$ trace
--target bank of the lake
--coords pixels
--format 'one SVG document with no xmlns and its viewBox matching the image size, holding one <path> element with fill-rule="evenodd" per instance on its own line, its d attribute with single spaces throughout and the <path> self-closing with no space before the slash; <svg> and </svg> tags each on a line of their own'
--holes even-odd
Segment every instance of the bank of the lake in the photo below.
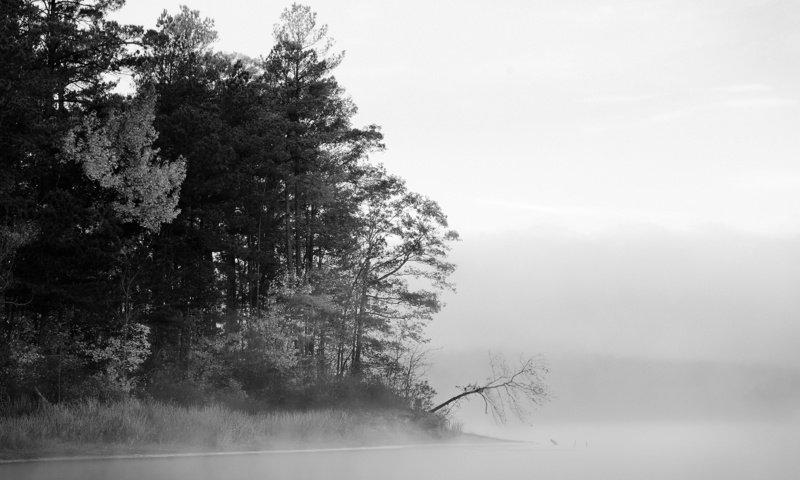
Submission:
<svg viewBox="0 0 800 480">
<path fill-rule="evenodd" d="M 89 401 L 43 406 L 29 413 L 0 416 L 0 459 L 37 458 L 64 456 L 92 456 L 159 453 L 216 452 L 289 448 L 337 447 L 407 443 L 429 443 L 461 438 L 460 429 L 441 417 L 396 410 L 319 409 L 303 411 L 245 412 L 218 405 L 191 407 L 133 399 L 108 403 Z"/>
</svg>

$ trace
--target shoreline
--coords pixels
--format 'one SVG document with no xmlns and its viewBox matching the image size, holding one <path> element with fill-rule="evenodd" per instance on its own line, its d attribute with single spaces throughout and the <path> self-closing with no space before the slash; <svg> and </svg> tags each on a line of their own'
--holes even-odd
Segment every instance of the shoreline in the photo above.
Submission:
<svg viewBox="0 0 800 480">
<path fill-rule="evenodd" d="M 456 435 L 448 439 L 434 443 L 416 442 L 397 444 L 357 445 L 338 447 L 325 447 L 311 442 L 304 448 L 291 448 L 281 447 L 261 449 L 213 450 L 205 451 L 201 449 L 187 451 L 177 448 L 173 451 L 164 452 L 165 448 L 161 445 L 158 449 L 163 453 L 155 453 L 156 448 L 144 448 L 138 454 L 133 447 L 134 452 L 120 453 L 105 453 L 89 454 L 76 452 L 74 454 L 59 452 L 58 456 L 49 456 L 45 453 L 41 456 L 24 456 L 5 458 L 0 458 L 0 465 L 9 464 L 48 462 L 99 461 L 150 459 L 185 458 L 224 456 L 267 455 L 348 452 L 361 451 L 396 450 L 422 448 L 435 448 L 458 447 L 466 445 L 498 445 L 527 443 L 519 440 L 511 440 L 469 433 Z"/>
<path fill-rule="evenodd" d="M 213 453 L 248 452 L 329 448 L 350 448 L 448 443 L 453 442 L 467 443 L 497 441 L 493 439 L 465 433 L 454 427 L 444 418 L 391 409 L 382 409 L 361 411 L 334 409 L 248 413 L 217 405 L 189 407 L 132 399 L 114 403 L 82 402 L 47 407 L 30 414 L 0 417 L 0 461 L 72 457 L 107 457 L 155 455 L 201 455 Z"/>
</svg>

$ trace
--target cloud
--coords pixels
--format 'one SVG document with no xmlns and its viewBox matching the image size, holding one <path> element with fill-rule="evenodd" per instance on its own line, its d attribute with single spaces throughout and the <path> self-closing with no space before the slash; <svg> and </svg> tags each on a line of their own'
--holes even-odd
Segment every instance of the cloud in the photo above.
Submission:
<svg viewBox="0 0 800 480">
<path fill-rule="evenodd" d="M 609 104 L 632 103 L 653 99 L 656 95 L 611 95 L 609 96 L 595 96 L 576 100 L 576 103 L 599 104 Z"/>
<path fill-rule="evenodd" d="M 555 205 L 557 206 L 527 203 L 487 199 L 480 199 L 476 202 L 489 205 L 509 208 L 533 211 L 545 214 L 557 215 L 578 216 L 598 217 L 615 219 L 646 215 L 647 211 L 628 211 L 624 212 L 618 209 L 614 209 L 602 207 L 594 207 Z"/>
<path fill-rule="evenodd" d="M 708 105 L 699 105 L 695 106 L 690 106 L 658 113 L 645 119 L 645 121 L 652 122 L 661 122 L 681 119 L 699 112 L 711 109 L 712 107 Z"/>
<path fill-rule="evenodd" d="M 753 98 L 729 100 L 721 103 L 721 106 L 728 108 L 745 109 L 758 109 L 781 108 L 788 108 L 796 106 L 798 104 L 798 100 L 792 98 L 778 97 L 763 97 L 761 98 Z"/>
<path fill-rule="evenodd" d="M 557 224 L 580 233 L 596 233 L 614 231 L 622 226 L 647 225 L 676 230 L 684 231 L 702 223 L 689 215 L 680 212 L 672 211 L 640 209 L 625 209 L 589 206 L 547 205 L 489 199 L 477 199 L 476 203 L 483 205 L 530 212 L 535 220 Z"/>
<path fill-rule="evenodd" d="M 735 84 L 719 87 L 718 90 L 727 93 L 739 94 L 744 93 L 755 93 L 771 91 L 772 89 L 771 87 L 765 84 Z"/>
<path fill-rule="evenodd" d="M 729 182 L 734 188 L 746 191 L 762 191 L 775 192 L 778 190 L 796 191 L 800 190 L 800 172 L 784 171 L 753 171 L 730 177 Z"/>
<path fill-rule="evenodd" d="M 659 113 L 648 117 L 645 121 L 654 122 L 661 122 L 681 119 L 698 113 L 724 109 L 750 110 L 761 109 L 779 109 L 796 107 L 800 103 L 797 99 L 785 97 L 756 97 L 752 98 L 745 98 L 725 100 L 720 102 L 695 105 Z"/>
<path fill-rule="evenodd" d="M 775 192 L 790 192 L 793 187 L 799 184 L 797 175 L 787 175 L 781 179 L 769 173 L 749 179 L 745 176 L 732 176 L 721 180 L 722 189 L 717 191 L 724 198 L 747 195 L 753 201 L 748 208 L 731 209 L 724 201 L 720 204 L 699 202 L 694 209 L 673 209 L 559 205 L 550 205 L 483 198 L 473 200 L 474 209 L 488 215 L 486 222 L 482 223 L 483 231 L 511 230 L 518 231 L 532 228 L 553 233 L 603 238 L 623 233 L 637 235 L 655 231 L 670 232 L 680 234 L 706 234 L 719 231 L 768 237 L 794 236 L 800 234 L 796 209 L 769 209 L 764 202 L 765 193 L 771 195 Z"/>
</svg>

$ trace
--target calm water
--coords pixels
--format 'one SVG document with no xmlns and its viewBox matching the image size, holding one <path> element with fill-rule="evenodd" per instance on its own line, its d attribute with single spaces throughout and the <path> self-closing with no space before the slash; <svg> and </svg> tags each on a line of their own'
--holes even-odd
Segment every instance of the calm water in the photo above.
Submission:
<svg viewBox="0 0 800 480">
<path fill-rule="evenodd" d="M 174 479 L 330 479 L 334 480 L 435 478 L 440 479 L 573 479 L 646 480 L 737 479 L 793 480 L 800 477 L 800 431 L 795 424 L 741 424 L 640 423 L 626 424 L 561 425 L 516 432 L 517 436 L 527 436 L 531 443 L 434 446 L 424 447 L 325 452 L 179 458 L 31 463 L 0 465 L 0 479 L 132 479 L 151 478 Z"/>
</svg>

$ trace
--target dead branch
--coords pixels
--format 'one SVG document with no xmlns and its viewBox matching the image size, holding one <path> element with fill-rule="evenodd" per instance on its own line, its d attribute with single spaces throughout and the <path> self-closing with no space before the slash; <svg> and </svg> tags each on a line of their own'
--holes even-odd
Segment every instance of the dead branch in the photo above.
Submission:
<svg viewBox="0 0 800 480">
<path fill-rule="evenodd" d="M 524 417 L 530 407 L 541 405 L 551 397 L 543 378 L 549 371 L 542 358 L 537 356 L 520 359 L 519 366 L 513 369 L 510 368 L 503 357 L 490 355 L 492 374 L 484 383 L 473 383 L 458 388 L 462 391 L 428 411 L 434 413 L 444 409 L 450 409 L 456 406 L 463 399 L 473 395 L 480 396 L 484 402 L 485 412 L 491 411 L 495 419 L 501 422 L 506 421 L 508 411 L 520 418 Z"/>
</svg>

